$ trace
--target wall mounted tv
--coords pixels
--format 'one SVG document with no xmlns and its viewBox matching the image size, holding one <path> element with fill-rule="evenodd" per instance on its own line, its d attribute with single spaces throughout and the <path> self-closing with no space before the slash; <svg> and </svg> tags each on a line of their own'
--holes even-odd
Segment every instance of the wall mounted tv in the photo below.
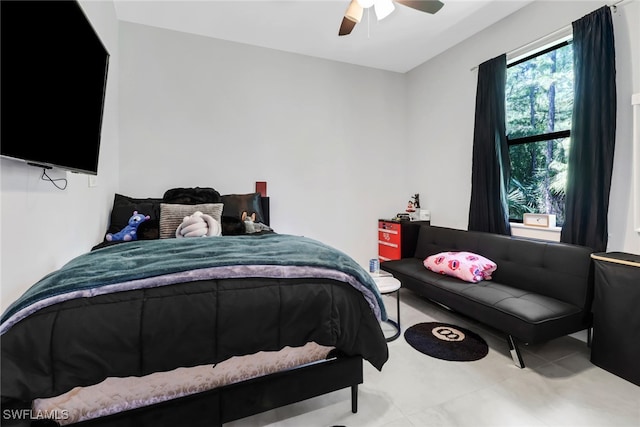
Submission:
<svg viewBox="0 0 640 427">
<path fill-rule="evenodd" d="M 54 167 L 81 173 L 97 175 L 103 112 L 109 57 L 108 53 L 77 1 L 0 1 L 0 58 L 1 62 L 0 85 L 0 155 L 44 167 Z"/>
</svg>

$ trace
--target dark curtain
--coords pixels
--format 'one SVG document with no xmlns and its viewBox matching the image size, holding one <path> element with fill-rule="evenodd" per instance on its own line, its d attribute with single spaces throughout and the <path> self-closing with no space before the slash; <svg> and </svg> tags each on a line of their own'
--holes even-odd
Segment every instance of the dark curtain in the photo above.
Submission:
<svg viewBox="0 0 640 427">
<path fill-rule="evenodd" d="M 610 8 L 605 6 L 578 20 L 573 23 L 574 67 L 574 103 L 571 134 L 572 143 L 568 161 L 568 177 L 566 193 L 566 216 L 561 235 L 561 241 L 590 247 L 597 252 L 606 251 L 608 236 L 608 209 L 614 154 L 616 123 L 616 88 L 614 35 Z"/>
<path fill-rule="evenodd" d="M 478 70 L 478 84 L 477 88 L 473 148 L 472 183 L 468 230 L 510 235 L 510 227 L 508 218 L 507 191 L 510 173 L 510 165 L 505 126 L 506 55 L 505 54 L 480 64 Z"/>
</svg>

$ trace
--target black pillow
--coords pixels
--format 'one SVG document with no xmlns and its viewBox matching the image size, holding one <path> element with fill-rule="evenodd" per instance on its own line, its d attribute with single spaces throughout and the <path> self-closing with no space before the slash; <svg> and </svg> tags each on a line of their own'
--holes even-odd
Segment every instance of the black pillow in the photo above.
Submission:
<svg viewBox="0 0 640 427">
<path fill-rule="evenodd" d="M 138 226 L 137 231 L 137 240 L 150 240 L 159 239 L 159 220 L 154 219 L 150 219 L 143 222 Z"/>
<path fill-rule="evenodd" d="M 209 187 L 203 188 L 199 187 L 193 188 L 174 188 L 166 191 L 163 197 L 163 203 L 172 204 L 202 204 L 221 203 L 221 198 L 220 193 L 214 189 Z"/>
<path fill-rule="evenodd" d="M 119 194 L 115 194 L 113 206 L 110 219 L 110 223 L 107 232 L 113 234 L 118 232 L 128 225 L 128 222 L 134 211 L 145 215 L 149 215 L 151 221 L 159 221 L 160 215 L 160 204 L 163 199 L 155 198 L 143 198 L 141 199 L 133 198 Z"/>
<path fill-rule="evenodd" d="M 222 230 L 222 236 L 238 235 L 242 235 L 246 234 L 246 227 L 244 221 L 240 218 L 229 216 L 222 216 L 221 220 Z"/>
<path fill-rule="evenodd" d="M 223 216 L 241 218 L 243 212 L 247 212 L 248 215 L 256 214 L 255 222 L 264 223 L 264 216 L 262 211 L 261 194 L 259 193 L 249 193 L 247 194 L 236 194 L 224 195 L 222 196 L 223 210 Z"/>
</svg>

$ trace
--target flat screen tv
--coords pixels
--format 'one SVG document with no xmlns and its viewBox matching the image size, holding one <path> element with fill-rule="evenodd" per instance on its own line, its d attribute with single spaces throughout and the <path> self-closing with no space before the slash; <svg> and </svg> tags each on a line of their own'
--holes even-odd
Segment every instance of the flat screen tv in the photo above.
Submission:
<svg viewBox="0 0 640 427">
<path fill-rule="evenodd" d="M 0 1 L 0 103 L 0 155 L 47 168 L 53 167 L 97 176 L 103 112 L 109 57 L 108 53 L 77 1 Z"/>
</svg>

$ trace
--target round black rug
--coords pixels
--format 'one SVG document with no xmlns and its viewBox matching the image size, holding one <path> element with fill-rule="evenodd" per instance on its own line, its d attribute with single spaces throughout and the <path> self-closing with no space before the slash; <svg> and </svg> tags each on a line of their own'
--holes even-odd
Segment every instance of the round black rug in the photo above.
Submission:
<svg viewBox="0 0 640 427">
<path fill-rule="evenodd" d="M 427 355 L 440 359 L 451 361 L 473 361 L 478 360 L 484 357 L 488 354 L 488 346 L 485 340 L 476 333 L 461 327 L 449 324 L 434 322 L 429 322 L 425 323 L 420 323 L 410 327 L 405 331 L 404 336 L 407 342 L 415 349 Z"/>
</svg>

